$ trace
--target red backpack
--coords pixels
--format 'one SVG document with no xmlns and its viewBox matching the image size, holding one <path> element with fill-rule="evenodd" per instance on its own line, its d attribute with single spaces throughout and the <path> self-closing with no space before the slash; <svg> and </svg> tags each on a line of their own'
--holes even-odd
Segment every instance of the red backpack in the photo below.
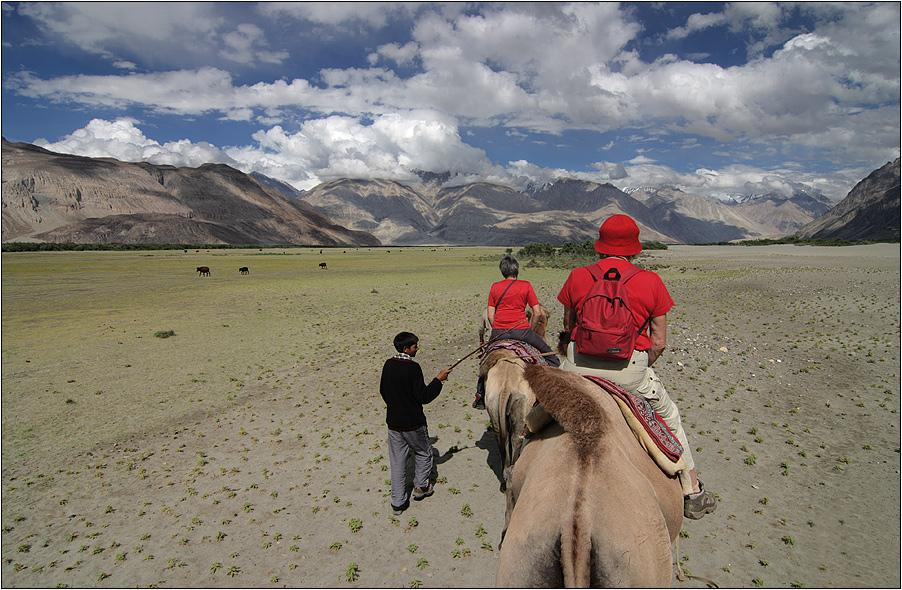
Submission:
<svg viewBox="0 0 902 590">
<path fill-rule="evenodd" d="M 577 353 L 607 360 L 629 360 L 634 350 L 637 336 L 644 331 L 650 320 L 646 321 L 637 332 L 626 289 L 625 283 L 643 270 L 633 266 L 622 275 L 615 267 L 608 269 L 600 279 L 596 274 L 592 266 L 587 267 L 594 281 L 585 298 L 578 316 L 573 338 Z"/>
</svg>

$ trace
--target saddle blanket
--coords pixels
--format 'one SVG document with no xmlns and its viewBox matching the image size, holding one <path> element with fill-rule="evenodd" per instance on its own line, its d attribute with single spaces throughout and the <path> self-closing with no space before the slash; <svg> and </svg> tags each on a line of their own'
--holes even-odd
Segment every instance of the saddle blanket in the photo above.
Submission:
<svg viewBox="0 0 902 590">
<path fill-rule="evenodd" d="M 480 357 L 480 363 L 491 352 L 500 349 L 512 350 L 515 354 L 528 363 L 549 365 L 549 364 L 542 352 L 533 346 L 523 341 L 511 339 L 497 341 L 490 344 L 486 348 Z"/>
<path fill-rule="evenodd" d="M 613 381 L 596 376 L 582 375 L 586 378 L 594 382 L 615 397 L 622 409 L 626 406 L 632 414 L 636 418 L 655 445 L 669 460 L 675 463 L 679 461 L 683 452 L 682 446 L 666 424 L 654 410 L 648 401 L 617 386 Z"/>
</svg>

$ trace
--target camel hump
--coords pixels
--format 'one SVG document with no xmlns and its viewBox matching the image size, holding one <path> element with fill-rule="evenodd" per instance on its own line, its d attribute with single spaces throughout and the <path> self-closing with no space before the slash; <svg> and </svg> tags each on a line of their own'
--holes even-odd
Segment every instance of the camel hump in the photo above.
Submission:
<svg viewBox="0 0 902 590">
<path fill-rule="evenodd" d="M 606 427 L 607 416 L 597 398 L 593 396 L 584 379 L 577 375 L 542 365 L 527 365 L 524 370 L 524 377 L 538 400 L 555 419 L 571 436 L 582 457 L 589 457 Z"/>
</svg>

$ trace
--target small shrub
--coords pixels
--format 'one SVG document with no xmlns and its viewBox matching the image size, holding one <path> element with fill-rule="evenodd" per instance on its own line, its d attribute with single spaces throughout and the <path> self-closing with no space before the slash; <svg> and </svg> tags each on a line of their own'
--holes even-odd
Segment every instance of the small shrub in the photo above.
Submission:
<svg viewBox="0 0 902 590">
<path fill-rule="evenodd" d="M 171 337 L 176 335 L 174 331 L 172 330 L 162 330 L 154 333 L 154 336 L 158 338 L 163 338 L 163 339 Z"/>
<path fill-rule="evenodd" d="M 356 562 L 352 562 L 347 568 L 345 577 L 346 581 L 351 582 L 356 581 L 359 577 L 359 568 Z"/>
</svg>

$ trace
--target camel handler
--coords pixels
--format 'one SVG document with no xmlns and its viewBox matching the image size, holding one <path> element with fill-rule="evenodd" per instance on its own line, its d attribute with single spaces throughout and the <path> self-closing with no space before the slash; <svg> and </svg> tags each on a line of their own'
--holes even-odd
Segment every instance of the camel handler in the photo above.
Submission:
<svg viewBox="0 0 902 590">
<path fill-rule="evenodd" d="M 651 271 L 636 271 L 632 261 L 643 249 L 639 239 L 639 228 L 633 219 L 625 215 L 612 215 L 601 225 L 598 239 L 594 246 L 601 260 L 593 265 L 572 270 L 557 298 L 564 306 L 564 330 L 561 334 L 563 344 L 567 341 L 566 356 L 561 365 L 562 369 L 582 375 L 594 375 L 610 380 L 622 388 L 647 400 L 683 446 L 683 455 L 692 485 L 692 492 L 684 497 L 684 515 L 691 519 L 698 519 L 715 510 L 716 500 L 697 478 L 694 462 L 681 420 L 679 411 L 651 366 L 665 350 L 667 330 L 666 314 L 674 304 L 663 282 L 657 274 Z M 574 340 L 583 304 L 597 277 L 630 276 L 620 288 L 625 288 L 633 323 L 633 331 L 638 330 L 632 354 L 624 360 L 605 360 L 577 352 Z"/>
<path fill-rule="evenodd" d="M 560 366 L 560 361 L 552 349 L 542 337 L 532 330 L 525 310 L 528 306 L 534 315 L 542 313 L 540 304 L 531 283 L 519 279 L 519 263 L 513 255 L 505 254 L 498 265 L 504 280 L 493 284 L 490 289 L 485 317 L 492 330 L 489 339 L 506 338 L 520 340 L 529 344 L 544 354 L 547 362 L 554 367 Z M 484 398 L 484 382 L 478 379 L 476 397 L 472 405 L 475 409 L 485 409 Z"/>
<path fill-rule="evenodd" d="M 451 369 L 444 369 L 426 385 L 422 369 L 413 359 L 418 351 L 418 336 L 409 332 L 401 332 L 395 336 L 393 343 L 398 353 L 385 362 L 380 383 L 380 393 L 386 404 L 386 421 L 388 428 L 388 438 L 391 475 L 391 502 L 394 515 L 399 515 L 410 506 L 407 492 L 407 464 L 410 451 L 414 453 L 414 472 L 412 496 L 414 500 L 419 501 L 433 494 L 433 484 L 429 480 L 433 465 L 433 454 L 423 407 L 437 398 L 441 391 L 443 382 L 448 379 Z"/>
</svg>

